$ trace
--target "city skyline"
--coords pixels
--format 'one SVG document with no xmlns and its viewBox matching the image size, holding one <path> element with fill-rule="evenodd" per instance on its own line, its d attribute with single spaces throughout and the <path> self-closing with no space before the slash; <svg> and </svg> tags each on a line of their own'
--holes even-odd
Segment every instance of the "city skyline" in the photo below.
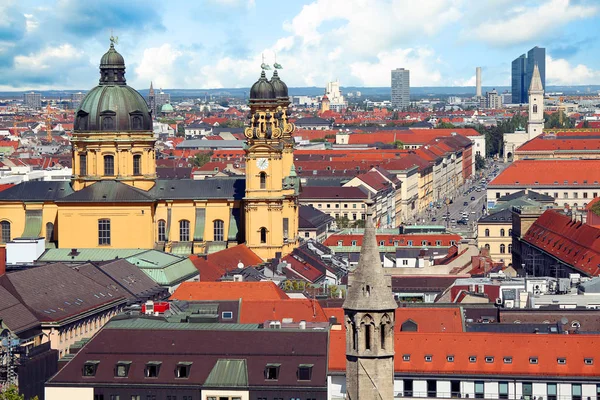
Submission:
<svg viewBox="0 0 600 400">
<path fill-rule="evenodd" d="M 285 3 L 247 0 L 208 0 L 200 4 L 145 2 L 135 1 L 124 3 L 111 0 L 92 4 L 63 0 L 50 4 L 31 0 L 19 3 L 7 2 L 0 9 L 7 18 L 0 31 L 0 90 L 82 89 L 97 77 L 95 62 L 105 50 L 111 32 L 120 39 L 118 47 L 128 63 L 127 78 L 132 87 L 147 88 L 152 80 L 156 88 L 197 88 L 246 87 L 254 81 L 264 53 L 266 63 L 282 63 L 288 84 L 292 87 L 323 86 L 329 81 L 339 79 L 342 86 L 389 87 L 389 70 L 402 67 L 411 70 L 411 86 L 475 86 L 475 66 L 483 68 L 483 86 L 510 86 L 511 60 L 534 46 L 547 47 L 547 85 L 600 84 L 600 71 L 594 68 L 600 44 L 592 33 L 598 18 L 600 7 L 591 1 L 547 0 L 542 2 L 494 1 L 479 5 L 456 0 L 432 0 L 427 8 L 410 2 L 327 1 L 323 0 Z"/>
</svg>

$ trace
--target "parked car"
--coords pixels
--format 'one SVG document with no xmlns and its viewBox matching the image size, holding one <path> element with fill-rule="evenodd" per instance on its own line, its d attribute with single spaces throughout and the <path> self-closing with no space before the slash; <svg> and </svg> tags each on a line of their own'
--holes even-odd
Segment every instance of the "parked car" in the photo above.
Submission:
<svg viewBox="0 0 600 400">
<path fill-rule="evenodd" d="M 466 200 L 463 204 L 463 206 L 468 206 L 468 202 Z"/>
<path fill-rule="evenodd" d="M 471 201 L 474 201 L 475 199 L 475 198 L 473 195 L 471 198 Z"/>
</svg>

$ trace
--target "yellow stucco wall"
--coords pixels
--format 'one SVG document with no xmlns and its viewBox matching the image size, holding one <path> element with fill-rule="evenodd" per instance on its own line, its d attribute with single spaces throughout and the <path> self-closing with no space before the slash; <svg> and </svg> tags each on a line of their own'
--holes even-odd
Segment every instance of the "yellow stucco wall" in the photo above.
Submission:
<svg viewBox="0 0 600 400">
<path fill-rule="evenodd" d="M 26 210 L 42 210 L 42 223 L 39 235 L 42 237 L 46 237 L 46 225 L 49 221 L 55 225 L 55 235 L 56 233 L 58 206 L 54 203 L 32 203 L 10 202 L 0 203 L 0 221 L 8 221 L 11 225 L 11 239 L 18 238 L 23 234 L 25 227 L 25 220 Z"/>
<path fill-rule="evenodd" d="M 490 257 L 495 261 L 504 261 L 505 265 L 512 265 L 512 252 L 508 250 L 512 247 L 512 222 L 509 221 L 505 224 L 494 223 L 494 224 L 478 223 L 478 246 L 482 248 L 489 244 L 490 252 Z M 505 253 L 502 253 L 500 248 L 502 244 L 504 245 Z M 489 230 L 489 236 L 486 235 L 486 230 Z M 502 229 L 504 234 L 502 236 Z"/>
<path fill-rule="evenodd" d="M 85 204 L 61 204 L 58 210 L 59 227 L 58 232 L 58 243 L 60 248 L 94 248 L 98 247 L 107 248 L 154 248 L 154 237 L 152 205 L 147 203 L 133 204 L 123 204 L 109 205 L 97 203 L 87 203 Z M 98 219 L 110 219 L 111 241 L 110 245 L 98 245 Z"/>
</svg>

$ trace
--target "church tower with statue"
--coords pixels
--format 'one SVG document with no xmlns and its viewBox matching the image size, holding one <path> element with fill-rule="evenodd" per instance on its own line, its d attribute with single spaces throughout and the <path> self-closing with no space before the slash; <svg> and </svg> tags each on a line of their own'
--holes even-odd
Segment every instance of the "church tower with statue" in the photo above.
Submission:
<svg viewBox="0 0 600 400">
<path fill-rule="evenodd" d="M 289 122 L 288 106 L 290 104 L 287 85 L 279 78 L 277 69 L 282 67 L 275 63 L 275 70 L 269 82 L 264 71 L 271 67 L 263 63 L 261 75 L 258 81 L 251 87 L 249 104 L 250 108 L 250 125 L 244 130 L 247 139 L 246 154 L 246 185 L 244 202 L 245 220 L 245 244 L 262 258 L 267 259 L 290 253 L 298 242 L 298 207 L 299 182 L 293 162 L 293 154 L 294 144 L 292 134 L 295 128 L 293 123 Z"/>
</svg>

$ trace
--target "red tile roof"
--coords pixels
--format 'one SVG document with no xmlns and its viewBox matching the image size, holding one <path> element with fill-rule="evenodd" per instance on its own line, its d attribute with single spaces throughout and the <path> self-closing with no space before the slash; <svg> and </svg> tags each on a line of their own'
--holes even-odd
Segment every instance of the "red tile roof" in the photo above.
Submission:
<svg viewBox="0 0 600 400">
<path fill-rule="evenodd" d="M 398 307 L 395 312 L 395 335 L 402 335 L 407 332 L 400 332 L 401 326 L 404 322 L 411 320 L 417 324 L 417 331 L 423 333 L 450 333 L 463 332 L 462 313 L 459 307 L 444 308 L 424 307 Z M 344 312 L 342 308 L 323 308 L 327 317 L 336 317 L 337 321 L 342 324 L 342 330 L 345 331 L 344 318 Z"/>
<path fill-rule="evenodd" d="M 285 292 L 281 289 L 272 281 L 256 282 L 241 282 L 225 281 L 223 282 L 183 282 L 172 295 L 170 300 L 193 301 L 218 300 L 276 300 L 289 299 Z"/>
<path fill-rule="evenodd" d="M 320 279 L 324 274 L 316 268 L 310 264 L 306 262 L 302 262 L 297 259 L 290 254 L 283 258 L 282 261 L 284 261 L 288 264 L 286 268 L 287 268 L 294 272 L 289 275 L 298 275 L 310 282 L 313 283 Z"/>
<path fill-rule="evenodd" d="M 600 160 L 519 160 L 514 162 L 497 176 L 489 185 L 490 189 L 496 186 L 522 186 L 535 187 L 535 185 L 553 185 L 560 186 L 591 185 L 595 182 L 596 186 L 600 180 Z"/>
<path fill-rule="evenodd" d="M 421 247 L 423 241 L 427 241 L 427 246 L 435 246 L 437 241 L 441 241 L 441 246 L 451 246 L 451 241 L 457 243 L 461 241 L 461 236 L 456 234 L 408 234 L 404 235 L 382 234 L 377 234 L 377 242 L 384 241 L 386 246 L 392 246 L 395 241 L 398 241 L 398 246 L 403 247 L 408 246 L 408 241 L 412 241 L 412 247 Z M 342 246 L 352 246 L 352 241 L 356 241 L 358 247 L 362 245 L 363 235 L 353 234 L 335 234 L 328 237 L 323 244 L 327 246 L 338 246 L 338 242 L 342 241 Z"/>
<path fill-rule="evenodd" d="M 253 266 L 263 263 L 262 259 L 243 244 L 241 244 L 209 255 L 205 258 L 193 254 L 189 257 L 192 262 L 199 272 L 201 282 L 211 281 L 217 281 L 228 271 L 234 270 L 240 262 L 247 266 Z"/>
<path fill-rule="evenodd" d="M 546 210 L 534 223 L 524 235 L 523 240 L 529 243 L 587 275 L 592 276 L 600 276 L 600 229 L 580 222 L 575 222 L 569 217 L 556 210 Z"/>
<path fill-rule="evenodd" d="M 590 151 L 595 150 L 596 152 L 600 150 L 600 138 L 594 139 L 593 138 L 587 139 L 569 139 L 568 137 L 564 138 L 549 139 L 542 136 L 539 136 L 525 143 L 515 151 L 518 153 L 525 152 L 554 151 L 579 151 L 583 150 Z"/>
<path fill-rule="evenodd" d="M 276 320 L 280 321 L 286 318 L 291 318 L 296 323 L 302 320 L 309 322 L 327 322 L 328 318 L 319 303 L 310 299 L 288 299 L 281 300 L 250 300 L 242 299 L 239 322 L 242 323 L 261 323 L 271 320 Z"/>
<path fill-rule="evenodd" d="M 483 376 L 498 374 L 506 376 L 560 376 L 589 377 L 597 375 L 596 366 L 584 364 L 584 358 L 600 359 L 599 335 L 557 335 L 486 333 L 473 333 L 469 332 L 440 334 L 436 333 L 424 333 L 404 332 L 395 334 L 395 348 L 394 369 L 396 373 Z M 346 367 L 346 353 L 345 331 L 332 331 L 330 337 L 329 370 L 343 372 Z M 558 364 L 557 358 L 565 357 L 567 361 L 564 365 Z M 447 355 L 455 356 L 453 362 L 447 362 Z M 530 357 L 537 357 L 537 364 L 530 363 Z M 504 363 L 504 357 L 512 357 L 511 363 Z M 403 361 L 403 355 L 410 355 L 410 361 Z M 431 356 L 431 361 L 425 361 L 425 355 Z M 472 356 L 476 357 L 476 362 L 469 362 Z M 486 362 L 486 357 L 492 357 L 491 362 Z"/>
<path fill-rule="evenodd" d="M 15 185 L 11 184 L 0 184 L 0 192 L 10 188 Z"/>
</svg>

